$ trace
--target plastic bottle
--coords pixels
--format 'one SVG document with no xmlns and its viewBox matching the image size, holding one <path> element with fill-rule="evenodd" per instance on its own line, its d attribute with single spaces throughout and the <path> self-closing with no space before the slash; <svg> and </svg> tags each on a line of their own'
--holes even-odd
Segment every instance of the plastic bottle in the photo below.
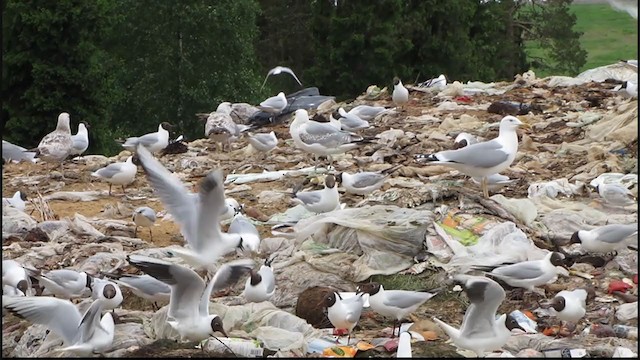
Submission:
<svg viewBox="0 0 640 360">
<path fill-rule="evenodd" d="M 636 327 L 624 325 L 614 325 L 613 328 L 615 335 L 620 338 L 624 338 L 632 340 L 637 340 L 638 338 L 638 328 Z"/>
</svg>

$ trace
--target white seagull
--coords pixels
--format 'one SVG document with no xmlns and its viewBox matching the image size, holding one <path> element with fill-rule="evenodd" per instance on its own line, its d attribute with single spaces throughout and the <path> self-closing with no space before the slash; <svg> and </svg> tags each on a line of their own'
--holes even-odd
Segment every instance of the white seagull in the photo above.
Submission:
<svg viewBox="0 0 640 360">
<path fill-rule="evenodd" d="M 348 131 L 352 132 L 368 128 L 371 126 L 368 121 L 364 120 L 360 118 L 356 115 L 347 113 L 342 107 L 338 109 L 338 116 L 339 114 L 338 120 L 341 126 L 341 130 Z"/>
<path fill-rule="evenodd" d="M 409 100 L 409 91 L 404 86 L 402 82 L 398 77 L 394 77 L 394 89 L 392 95 L 392 100 L 394 104 L 398 107 L 402 108 L 404 104 L 406 104 Z"/>
<path fill-rule="evenodd" d="M 246 281 L 243 295 L 248 302 L 260 302 L 267 301 L 275 294 L 275 279 L 271 265 L 272 260 L 266 259 L 264 263 L 257 272 L 251 268 L 250 273 L 250 277 Z"/>
<path fill-rule="evenodd" d="M 274 131 L 267 133 L 248 134 L 248 141 L 251 146 L 257 151 L 263 154 L 265 154 L 277 147 L 278 143 L 278 140 L 276 136 Z"/>
<path fill-rule="evenodd" d="M 28 291 L 32 288 L 32 283 L 27 271 L 16 261 L 8 259 L 10 260 L 2 260 L 2 283 L 3 287 L 8 286 L 17 290 L 19 290 L 14 292 L 22 296 L 30 295 Z"/>
<path fill-rule="evenodd" d="M 322 123 L 310 120 L 307 111 L 303 109 L 299 109 L 295 111 L 295 117 L 293 121 L 290 125 L 290 133 L 296 147 L 302 150 L 315 155 L 317 163 L 318 156 L 329 156 L 330 166 L 333 160 L 330 155 L 336 154 L 340 154 L 355 148 L 365 142 L 362 136 L 349 132 L 340 130 L 328 123 Z"/>
<path fill-rule="evenodd" d="M 91 127 L 85 122 L 81 122 L 78 126 L 78 130 L 76 134 L 72 135 L 72 139 L 73 143 L 72 148 L 70 155 L 80 155 L 86 151 L 89 145 L 88 130 Z"/>
<path fill-rule="evenodd" d="M 603 254 L 623 249 L 632 244 L 638 245 L 638 238 L 637 236 L 638 226 L 637 222 L 632 224 L 610 224 L 594 228 L 590 230 L 580 230 L 573 233 L 569 243 L 580 243 L 583 249 L 590 253 L 599 253 Z"/>
<path fill-rule="evenodd" d="M 58 117 L 56 129 L 52 132 L 46 135 L 40 142 L 37 148 L 36 156 L 47 162 L 59 162 L 61 173 L 63 169 L 62 162 L 67 158 L 71 151 L 73 143 L 71 134 L 69 113 L 63 112 Z"/>
<path fill-rule="evenodd" d="M 481 182 L 484 196 L 489 198 L 487 183 L 487 176 L 496 174 L 508 168 L 515 159 L 518 148 L 518 139 L 516 131 L 517 127 L 531 127 L 527 124 L 522 122 L 517 118 L 513 116 L 505 116 L 500 123 L 500 128 L 498 137 L 489 141 L 477 143 L 454 150 L 447 150 L 428 155 L 416 155 L 416 159 L 427 164 L 432 164 L 448 166 L 453 168 L 471 177 L 483 178 Z"/>
<path fill-rule="evenodd" d="M 2 198 L 3 203 L 3 207 L 4 205 L 13 207 L 21 211 L 24 211 L 26 207 L 26 202 L 28 199 L 25 193 L 21 192 L 22 191 L 18 191 L 10 198 Z"/>
<path fill-rule="evenodd" d="M 153 241 L 152 232 L 152 227 L 157 219 L 155 210 L 154 210 L 149 207 L 143 206 L 144 207 L 139 207 L 135 209 L 133 213 L 132 220 L 135 223 L 134 236 L 135 238 L 137 235 L 137 228 L 140 226 L 149 228 L 150 238 Z"/>
<path fill-rule="evenodd" d="M 121 286 L 129 289 L 135 295 L 152 302 L 155 310 L 159 309 L 158 302 L 168 302 L 170 298 L 171 288 L 165 283 L 147 274 L 141 275 L 126 275 L 116 276 L 108 274 L 104 274 L 110 277 L 114 277 L 113 281 Z"/>
<path fill-rule="evenodd" d="M 444 74 L 440 74 L 437 78 L 433 78 L 426 81 L 420 84 L 421 87 L 431 88 L 439 91 L 443 90 L 446 86 L 447 82 L 446 78 Z"/>
<path fill-rule="evenodd" d="M 543 259 L 526 261 L 513 264 L 498 266 L 472 266 L 474 270 L 490 271 L 490 275 L 503 281 L 510 286 L 522 288 L 532 291 L 534 287 L 547 284 L 557 277 L 558 273 L 557 266 L 563 266 L 563 260 L 562 254 L 555 252 L 549 252 Z"/>
<path fill-rule="evenodd" d="M 460 132 L 457 136 L 454 141 L 454 149 L 458 149 L 461 148 L 477 143 L 478 141 L 474 136 L 470 134 L 465 132 Z"/>
<path fill-rule="evenodd" d="M 607 183 L 605 184 L 599 184 L 596 186 L 596 190 L 605 203 L 610 204 L 616 206 L 627 206 L 636 204 L 636 199 L 632 192 L 622 184 L 614 183 Z"/>
<path fill-rule="evenodd" d="M 588 296 L 588 292 L 584 289 L 579 288 L 572 291 L 565 290 L 561 291 L 550 301 L 541 304 L 541 308 L 552 308 L 556 317 L 562 321 L 571 322 L 576 322 L 582 318 L 583 318 L 586 313 L 586 304 Z"/>
<path fill-rule="evenodd" d="M 39 285 L 44 288 L 42 295 L 53 295 L 59 298 L 68 299 L 87 296 L 91 293 L 92 289 L 93 277 L 83 271 L 81 272 L 69 269 L 56 269 L 43 274 L 33 274 L 34 277 L 38 279 Z"/>
<path fill-rule="evenodd" d="M 283 111 L 286 107 L 288 103 L 284 92 L 279 92 L 278 95 L 268 98 L 259 104 L 258 108 L 266 112 L 273 114 L 278 114 Z"/>
<path fill-rule="evenodd" d="M 157 132 L 149 133 L 139 137 L 131 137 L 127 138 L 122 146 L 126 149 L 133 152 L 139 144 L 148 149 L 151 153 L 156 153 L 164 149 L 169 143 L 169 130 L 172 129 L 173 125 L 167 122 L 162 122 L 158 127 Z"/>
<path fill-rule="evenodd" d="M 352 331 L 359 321 L 364 304 L 363 293 L 358 292 L 353 296 L 343 299 L 338 292 L 334 291 L 326 296 L 324 300 L 324 304 L 327 309 L 327 316 L 334 328 L 339 329 L 346 329 L 348 332 L 347 346 L 350 342 L 350 336 Z"/>
<path fill-rule="evenodd" d="M 260 235 L 255 225 L 250 222 L 248 218 L 239 212 L 234 217 L 228 229 L 228 234 L 236 234 L 240 236 L 241 242 L 239 249 L 248 253 L 254 252 L 258 252 L 260 241 Z"/>
<path fill-rule="evenodd" d="M 215 314 L 209 314 L 209 305 L 211 293 L 236 283 L 240 277 L 247 273 L 254 265 L 252 260 L 242 259 L 227 263 L 221 266 L 205 287 L 205 281 L 191 269 L 179 265 L 160 260 L 138 255 L 130 255 L 126 258 L 131 264 L 148 274 L 170 286 L 171 292 L 167 321 L 180 335 L 182 340 L 195 341 L 201 341 L 215 335 L 216 332 L 220 332 L 227 338 L 221 317 Z"/>
<path fill-rule="evenodd" d="M 380 106 L 359 105 L 349 110 L 350 111 L 347 113 L 358 116 L 360 119 L 364 120 L 369 121 L 373 119 L 380 114 L 388 110 L 384 107 Z"/>
<path fill-rule="evenodd" d="M 264 87 L 269 76 L 273 75 L 277 75 L 283 73 L 287 73 L 291 75 L 301 87 L 303 86 L 299 79 L 298 78 L 295 74 L 290 68 L 281 66 L 277 66 L 271 69 L 270 69 L 262 84 L 261 89 Z"/>
<path fill-rule="evenodd" d="M 109 183 L 109 195 L 112 195 L 112 185 L 118 185 L 122 186 L 123 192 L 126 195 L 125 186 L 130 184 L 135 180 L 135 176 L 137 172 L 137 167 L 133 162 L 133 156 L 129 156 L 125 162 L 118 162 L 107 165 L 107 166 L 97 170 L 90 175 L 104 180 Z"/>
<path fill-rule="evenodd" d="M 53 351 L 68 351 L 80 356 L 87 356 L 106 352 L 111 348 L 115 331 L 115 326 L 112 314 L 108 312 L 101 318 L 101 313 L 103 309 L 103 304 L 101 300 L 95 300 L 89 307 L 83 316 L 74 304 L 67 300 L 44 296 L 22 297 L 2 296 L 3 307 L 17 315 L 33 323 L 44 325 L 63 340 L 62 347 Z"/>
<path fill-rule="evenodd" d="M 454 280 L 460 283 L 469 298 L 470 304 L 467 309 L 459 329 L 454 328 L 435 317 L 433 319 L 447 334 L 455 345 L 461 348 L 474 351 L 478 357 L 483 357 L 486 352 L 500 349 L 509 339 L 512 329 L 518 328 L 524 331 L 510 315 L 504 314 L 496 319 L 497 309 L 504 300 L 506 296 L 504 289 L 496 282 L 485 277 L 465 275 L 455 275 Z"/>
<path fill-rule="evenodd" d="M 189 248 L 178 248 L 170 250 L 182 258 L 188 263 L 198 268 L 211 266 L 222 256 L 240 245 L 242 240 L 239 235 L 223 233 L 220 227 L 220 217 L 225 210 L 224 181 L 222 170 L 218 169 L 211 171 L 200 183 L 198 193 L 191 193 L 179 179 L 169 171 L 142 146 L 138 146 L 137 156 L 149 182 L 156 192 L 161 201 L 176 223 L 178 223 Z"/>
<path fill-rule="evenodd" d="M 293 200 L 296 203 L 301 205 L 310 212 L 317 213 L 323 213 L 335 210 L 340 207 L 339 197 L 339 193 L 337 189 L 335 176 L 329 173 L 325 178 L 324 189 L 300 192 L 295 193 Z"/>
<path fill-rule="evenodd" d="M 242 207 L 234 198 L 228 197 L 226 198 L 225 199 L 225 205 L 223 209 L 220 217 L 220 221 L 227 220 L 231 219 L 242 210 Z"/>
<path fill-rule="evenodd" d="M 354 194 L 365 196 L 382 187 L 386 179 L 396 170 L 404 165 L 399 164 L 380 171 L 372 172 L 367 171 L 351 174 L 344 172 L 338 174 L 338 178 L 347 192 Z"/>
<path fill-rule="evenodd" d="M 36 162 L 36 151 L 28 151 L 26 148 L 16 145 L 2 139 L 2 156 L 5 162 L 13 161 L 17 163 L 21 161 L 28 161 L 34 163 Z"/>
<path fill-rule="evenodd" d="M 395 329 L 397 324 L 398 330 L 400 334 L 400 327 L 398 322 L 417 310 L 425 302 L 437 294 L 437 292 L 398 290 L 385 290 L 381 284 L 374 282 L 360 285 L 359 290 L 369 294 L 369 303 L 372 310 L 381 315 L 395 319 L 392 331 L 392 337 L 395 337 Z"/>
<path fill-rule="evenodd" d="M 123 296 L 120 288 L 117 283 L 106 279 L 94 278 L 92 289 L 92 293 L 91 297 L 95 300 L 101 300 L 103 305 L 103 310 L 113 310 L 119 306 L 120 306 L 123 300 Z"/>
</svg>

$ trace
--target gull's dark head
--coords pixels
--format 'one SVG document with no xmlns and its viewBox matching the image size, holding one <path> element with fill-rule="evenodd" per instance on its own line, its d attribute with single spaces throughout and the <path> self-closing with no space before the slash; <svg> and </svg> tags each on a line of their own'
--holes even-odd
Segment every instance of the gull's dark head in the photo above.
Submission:
<svg viewBox="0 0 640 360">
<path fill-rule="evenodd" d="M 25 192 L 21 191 L 20 192 L 20 197 L 23 201 L 27 201 L 28 199 L 28 198 Z"/>
<path fill-rule="evenodd" d="M 82 121 L 81 124 L 83 124 L 88 131 L 90 128 L 90 126 L 88 122 L 84 121 Z"/>
<path fill-rule="evenodd" d="M 117 291 L 114 285 L 112 284 L 108 284 L 104 286 L 103 291 L 103 296 L 107 299 L 112 299 L 116 296 L 117 292 Z"/>
<path fill-rule="evenodd" d="M 524 332 L 526 332 L 526 330 L 521 327 L 518 323 L 515 318 L 510 315 L 508 315 L 506 316 L 505 325 L 508 330 L 519 329 L 523 331 Z"/>
<path fill-rule="evenodd" d="M 368 293 L 371 296 L 376 294 L 380 291 L 381 287 L 380 283 L 372 282 L 370 283 L 366 283 L 358 286 L 358 292 Z"/>
<path fill-rule="evenodd" d="M 326 295 L 324 299 L 324 304 L 326 308 L 328 308 L 332 307 L 336 303 L 338 299 L 341 299 L 340 295 L 336 292 L 335 291 L 331 293 Z"/>
<path fill-rule="evenodd" d="M 262 279 L 261 275 L 257 272 L 255 270 L 251 269 L 250 272 L 250 283 L 252 286 L 256 286 L 260 283 Z"/>
<path fill-rule="evenodd" d="M 393 81 L 394 85 L 399 85 L 400 81 L 400 80 L 397 76 L 393 78 Z"/>
<path fill-rule="evenodd" d="M 330 174 L 326 176 L 325 181 L 325 186 L 328 188 L 334 188 L 336 184 L 336 179 L 334 175 Z"/>
<path fill-rule="evenodd" d="M 19 290 L 25 295 L 27 295 L 28 286 L 28 282 L 24 279 L 19 281 L 16 287 Z"/>
<path fill-rule="evenodd" d="M 161 123 L 162 128 L 168 131 L 170 131 L 174 126 L 168 122 L 167 123 L 166 121 Z"/>
<path fill-rule="evenodd" d="M 93 291 L 93 278 L 89 274 L 85 273 L 86 277 L 86 287 Z"/>
<path fill-rule="evenodd" d="M 563 259 L 564 259 L 563 255 L 561 253 L 557 252 L 553 252 L 550 258 L 550 261 L 552 265 L 557 266 L 562 266 L 564 263 Z"/>
<path fill-rule="evenodd" d="M 228 336 L 224 330 L 223 325 L 222 319 L 218 316 L 217 315 L 213 315 L 211 322 L 212 336 L 215 332 L 219 332 L 222 333 L 225 337 L 229 337 Z"/>
<path fill-rule="evenodd" d="M 581 240 L 579 236 L 579 231 L 577 231 L 573 233 L 570 239 L 569 245 L 570 244 L 577 243 L 581 243 Z"/>
</svg>

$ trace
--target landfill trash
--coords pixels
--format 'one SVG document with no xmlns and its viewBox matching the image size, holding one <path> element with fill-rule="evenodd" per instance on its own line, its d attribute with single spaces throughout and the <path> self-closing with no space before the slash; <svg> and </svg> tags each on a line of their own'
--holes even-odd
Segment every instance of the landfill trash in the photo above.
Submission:
<svg viewBox="0 0 640 360">
<path fill-rule="evenodd" d="M 616 336 L 620 338 L 624 338 L 632 340 L 637 340 L 638 338 L 638 329 L 637 327 L 618 324 L 614 325 L 613 326 L 613 330 Z"/>
<path fill-rule="evenodd" d="M 348 346 L 332 346 L 323 350 L 322 355 L 325 357 L 338 357 L 351 358 L 355 356 L 358 351 L 352 347 Z"/>
<path fill-rule="evenodd" d="M 614 352 L 612 356 L 612 358 L 637 358 L 638 354 L 634 352 L 630 349 L 623 347 L 620 346 L 616 347 Z"/>
<path fill-rule="evenodd" d="M 510 316 L 514 318 L 519 325 L 528 333 L 537 333 L 537 322 L 532 319 L 519 310 L 515 310 L 510 313 Z"/>
<path fill-rule="evenodd" d="M 217 339 L 209 338 L 206 343 L 205 348 L 208 351 L 212 351 L 224 353 L 229 351 L 229 348 L 236 356 L 249 357 L 263 357 L 264 349 L 258 341 L 238 338 L 218 337 Z"/>
<path fill-rule="evenodd" d="M 543 350 L 542 352 L 545 358 L 578 358 L 587 357 L 588 353 L 587 353 L 586 349 L 580 349 L 582 348 L 575 349 L 564 348 L 560 349 Z"/>
</svg>

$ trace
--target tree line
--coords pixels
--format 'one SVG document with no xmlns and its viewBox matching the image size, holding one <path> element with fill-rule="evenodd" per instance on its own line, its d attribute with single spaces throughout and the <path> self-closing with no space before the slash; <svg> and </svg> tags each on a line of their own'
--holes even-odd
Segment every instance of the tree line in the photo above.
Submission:
<svg viewBox="0 0 640 360">
<path fill-rule="evenodd" d="M 277 65 L 292 67 L 305 86 L 317 86 L 321 93 L 346 100 L 358 97 L 369 85 L 390 86 L 395 75 L 407 83 L 420 82 L 444 73 L 450 80 L 511 81 L 515 74 L 528 70 L 530 65 L 525 53 L 524 41 L 538 41 L 548 53 L 546 66 L 565 74 L 575 74 L 587 58 L 578 41 L 580 34 L 572 30 L 576 18 L 567 11 L 571 0 L 433 0 L 302 0 L 6 0 L 1 3 L 2 19 L 2 130 L 4 139 L 26 147 L 35 147 L 44 135 L 53 130 L 56 117 L 62 110 L 70 113 L 74 132 L 80 120 L 91 124 L 89 153 L 113 155 L 122 149 L 113 139 L 153 132 L 161 121 L 170 121 L 189 141 L 203 136 L 203 123 L 195 117 L 196 113 L 213 111 L 221 101 L 257 103 L 281 91 L 289 93 L 299 89 L 297 83 L 287 76 L 271 77 L 262 90 L 260 86 L 268 70 Z"/>
</svg>

